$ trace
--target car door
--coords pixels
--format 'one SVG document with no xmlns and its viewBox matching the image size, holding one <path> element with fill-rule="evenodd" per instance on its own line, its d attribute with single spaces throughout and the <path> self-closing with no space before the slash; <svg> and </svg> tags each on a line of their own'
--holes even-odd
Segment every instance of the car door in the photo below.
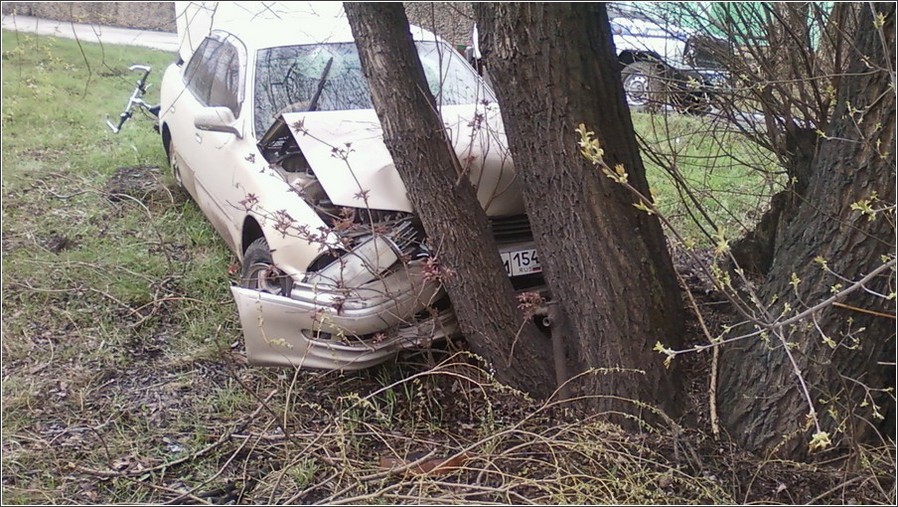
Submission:
<svg viewBox="0 0 898 507">
<path fill-rule="evenodd" d="M 243 166 L 252 165 L 253 154 L 257 152 L 247 114 L 243 113 L 246 72 L 246 48 L 234 35 L 222 35 L 221 44 L 213 49 L 208 56 L 211 81 L 207 107 L 225 107 L 230 110 L 236 120 L 235 126 L 239 133 L 221 132 L 195 129 L 195 140 L 201 147 L 205 158 L 196 172 L 198 194 L 203 193 L 210 209 L 214 209 L 220 217 L 216 226 L 235 251 L 239 248 L 241 230 L 245 209 L 238 204 L 246 197 L 236 175 L 246 172 Z"/>
<path fill-rule="evenodd" d="M 194 139 L 194 119 L 207 101 L 211 83 L 211 77 L 204 54 L 213 47 L 215 41 L 206 37 L 193 53 L 191 58 L 184 66 L 182 73 L 182 82 L 178 88 L 169 91 L 174 95 L 167 110 L 163 112 L 167 126 L 171 133 L 171 154 L 176 160 L 184 188 L 195 198 L 197 197 L 194 173 L 195 168 L 204 158 L 202 153 L 198 151 Z"/>
<path fill-rule="evenodd" d="M 181 135 L 182 140 L 178 149 L 191 174 L 197 203 L 226 242 L 234 249 L 239 245 L 239 232 L 243 214 L 239 210 L 239 201 L 243 199 L 235 185 L 235 174 L 240 164 L 246 163 L 246 155 L 255 151 L 254 144 L 243 135 L 244 125 L 242 107 L 244 92 L 246 53 L 244 46 L 232 35 L 222 32 L 215 32 L 200 45 L 185 71 L 186 84 L 191 96 L 178 101 L 178 107 L 184 110 L 177 116 L 182 120 L 174 128 L 189 133 L 189 137 Z M 227 107 L 237 120 L 236 125 L 241 134 L 198 129 L 194 122 L 195 118 L 210 107 Z"/>
</svg>

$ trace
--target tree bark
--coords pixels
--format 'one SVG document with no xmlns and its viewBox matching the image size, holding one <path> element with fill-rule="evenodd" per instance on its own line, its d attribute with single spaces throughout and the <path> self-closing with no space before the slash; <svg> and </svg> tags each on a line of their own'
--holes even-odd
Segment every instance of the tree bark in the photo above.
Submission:
<svg viewBox="0 0 898 507">
<path fill-rule="evenodd" d="M 383 128 L 384 140 L 407 190 L 409 197 L 427 232 L 430 244 L 437 248 L 439 264 L 454 271 L 443 280 L 462 330 L 472 349 L 491 362 L 499 380 L 540 398 L 549 396 L 556 388 L 551 359 L 551 342 L 530 322 L 525 322 L 516 305 L 515 293 L 502 265 L 494 239 L 489 233 L 487 218 L 476 197 L 474 186 L 467 178 L 458 179 L 458 161 L 429 88 L 409 30 L 409 24 L 401 3 L 345 3 L 344 7 L 356 42 L 375 108 Z"/>
<path fill-rule="evenodd" d="M 805 196 L 819 139 L 816 129 L 825 130 L 830 117 L 831 100 L 822 85 L 827 79 L 822 79 L 824 62 L 816 50 L 811 37 L 812 10 L 810 2 L 774 2 L 761 5 L 758 15 L 764 22 L 765 42 L 753 44 L 751 53 L 760 58 L 755 61 L 744 56 L 730 57 L 726 63 L 733 75 L 748 75 L 761 86 L 757 94 L 768 122 L 766 132 L 767 141 L 786 171 L 788 182 L 786 188 L 772 197 L 769 208 L 755 227 L 732 245 L 732 255 L 739 267 L 748 272 L 762 277 L 768 273 L 772 264 L 776 246 Z M 759 71 L 752 71 L 750 65 L 758 66 Z"/>
<path fill-rule="evenodd" d="M 879 268 L 895 256 L 896 141 L 895 136 L 895 3 L 865 5 L 853 48 L 857 50 L 846 73 L 841 77 L 836 108 L 814 161 L 806 196 L 776 245 L 772 267 L 759 291 L 759 300 L 770 304 L 765 319 L 788 318 L 830 297 L 840 285 L 843 289 Z M 822 431 L 828 432 L 834 443 L 851 444 L 874 436 L 879 425 L 873 410 L 886 416 L 895 399 L 877 390 L 894 385 L 895 303 L 873 293 L 888 295 L 894 290 L 894 267 L 866 283 L 864 287 L 813 313 L 808 319 L 780 330 L 808 388 Z M 722 348 L 719 398 L 722 419 L 733 438 L 752 451 L 767 453 L 774 451 L 793 459 L 807 458 L 814 427 L 806 425 L 811 409 L 783 344 L 771 332 L 768 343 L 755 337 Z M 877 197 L 871 208 L 893 208 L 878 212 L 872 220 L 851 205 L 870 198 L 875 191 Z M 874 29 L 874 14 L 884 16 L 882 30 Z M 815 258 L 824 259 L 830 271 L 824 270 Z"/>
<path fill-rule="evenodd" d="M 637 199 L 622 186 L 613 182 L 580 155 L 576 128 L 581 122 L 594 131 L 605 152 L 604 159 L 609 165 L 624 164 L 631 184 L 646 196 L 650 194 L 612 48 L 612 35 L 603 3 L 479 3 L 474 6 L 487 68 L 496 84 L 505 126 L 548 285 L 570 321 L 574 334 L 567 339 L 572 374 L 594 368 L 617 368 L 643 370 L 645 374 L 613 373 L 585 376 L 579 386 L 581 394 L 600 396 L 591 402 L 598 410 L 639 412 L 639 405 L 620 400 L 634 400 L 659 405 L 671 415 L 681 412 L 679 379 L 663 366 L 663 356 L 652 350 L 657 341 L 675 348 L 680 342 L 684 323 L 681 297 L 659 220 L 633 207 Z"/>
</svg>

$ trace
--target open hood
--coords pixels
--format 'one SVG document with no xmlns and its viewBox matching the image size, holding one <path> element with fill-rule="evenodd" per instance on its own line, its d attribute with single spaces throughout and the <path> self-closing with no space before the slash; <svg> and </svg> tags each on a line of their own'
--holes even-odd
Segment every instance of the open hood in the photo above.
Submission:
<svg viewBox="0 0 898 507">
<path fill-rule="evenodd" d="M 284 113 L 283 117 L 302 152 L 331 201 L 339 206 L 413 212 L 412 207 L 391 156 L 384 143 L 381 125 L 373 109 L 355 110 Z M 478 105 L 442 106 L 442 115 L 461 164 L 467 167 L 470 179 L 476 185 L 478 198 L 489 216 L 507 216 L 523 213 L 523 200 L 514 174 L 498 107 Z M 482 121 L 474 122 L 476 114 L 484 116 Z"/>
</svg>

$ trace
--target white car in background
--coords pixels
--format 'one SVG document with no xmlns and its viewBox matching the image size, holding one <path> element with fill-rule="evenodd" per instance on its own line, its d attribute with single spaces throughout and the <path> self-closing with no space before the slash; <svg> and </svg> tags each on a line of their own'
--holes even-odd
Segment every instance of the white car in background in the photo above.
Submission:
<svg viewBox="0 0 898 507">
<path fill-rule="evenodd" d="M 637 109 L 656 110 L 668 105 L 684 112 L 703 113 L 710 109 L 710 94 L 725 84 L 727 74 L 718 58 L 728 52 L 727 40 L 713 38 L 664 20 L 662 15 L 649 13 L 639 2 L 625 3 L 608 3 L 607 8 L 612 33 L 624 87 L 629 105 Z M 675 9 L 677 5 L 671 4 L 666 10 Z"/>
<path fill-rule="evenodd" d="M 232 287 L 251 364 L 351 370 L 364 368 L 392 358 L 397 351 L 456 333 L 458 326 L 441 285 L 424 274 L 436 247 L 428 241 L 382 139 L 382 130 L 373 107 L 348 22 L 343 15 L 290 15 L 275 19 L 218 13 L 204 29 L 205 36 L 186 37 L 181 59 L 164 71 L 158 128 L 174 175 L 243 264 L 239 284 Z M 501 119 L 492 90 L 451 46 L 433 34 L 413 26 L 412 32 L 426 75 L 460 158 L 476 187 L 510 277 L 520 290 L 542 286 L 541 271 L 506 145 Z M 196 21 L 195 13 L 178 19 Z"/>
<path fill-rule="evenodd" d="M 727 73 L 718 57 L 727 53 L 729 46 L 727 40 L 710 37 L 668 22 L 647 12 L 646 5 L 651 2 L 608 2 L 606 6 L 627 102 L 633 109 L 652 111 L 671 106 L 680 111 L 700 114 L 710 111 L 710 95 L 720 90 L 727 80 Z M 490 77 L 482 59 L 478 27 L 475 22 L 472 32 L 472 44 L 466 50 L 466 59 L 490 81 Z"/>
</svg>

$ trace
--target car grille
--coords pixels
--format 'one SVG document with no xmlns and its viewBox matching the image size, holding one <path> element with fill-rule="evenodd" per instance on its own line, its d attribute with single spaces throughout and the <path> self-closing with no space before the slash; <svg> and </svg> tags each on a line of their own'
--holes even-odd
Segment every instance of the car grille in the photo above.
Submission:
<svg viewBox="0 0 898 507">
<path fill-rule="evenodd" d="M 525 214 L 515 216 L 491 218 L 489 220 L 489 226 L 492 234 L 496 241 L 499 245 L 523 242 L 533 240 L 533 236 L 528 218 Z"/>
</svg>

